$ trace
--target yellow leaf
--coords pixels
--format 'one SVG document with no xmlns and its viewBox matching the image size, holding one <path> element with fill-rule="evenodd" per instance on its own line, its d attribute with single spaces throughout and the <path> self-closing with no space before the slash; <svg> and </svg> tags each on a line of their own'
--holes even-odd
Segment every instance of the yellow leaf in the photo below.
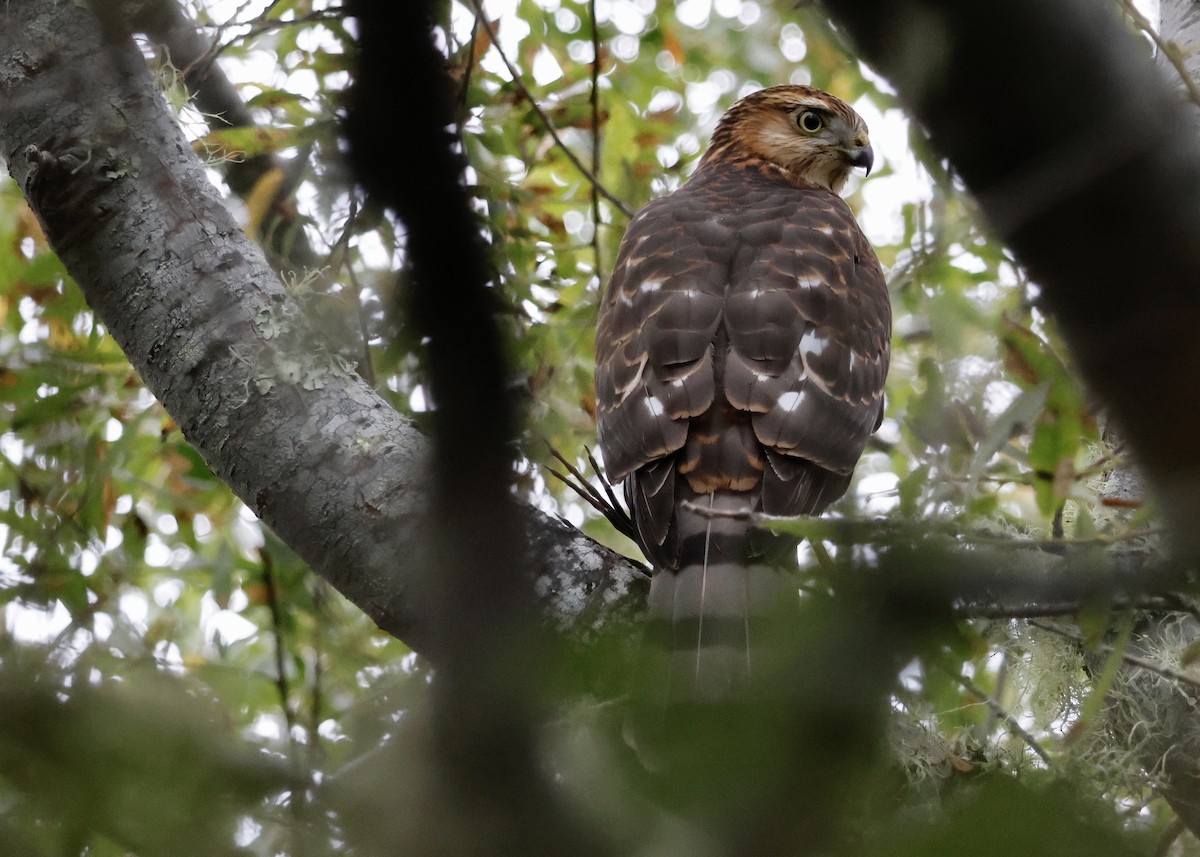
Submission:
<svg viewBox="0 0 1200 857">
<path fill-rule="evenodd" d="M 275 200 L 278 190 L 284 178 L 284 171 L 279 168 L 274 168 L 264 173 L 255 183 L 245 200 L 248 216 L 244 229 L 247 235 L 252 238 L 256 236 L 260 226 L 267 212 Z"/>
</svg>

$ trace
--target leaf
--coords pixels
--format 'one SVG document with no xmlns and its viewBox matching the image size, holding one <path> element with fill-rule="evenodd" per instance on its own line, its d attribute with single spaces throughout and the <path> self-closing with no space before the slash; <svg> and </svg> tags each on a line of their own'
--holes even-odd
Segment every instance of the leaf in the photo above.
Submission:
<svg viewBox="0 0 1200 857">
<path fill-rule="evenodd" d="M 64 389 L 50 395 L 35 400 L 18 408 L 14 414 L 11 423 L 12 430 L 19 431 L 33 426 L 60 421 L 72 420 L 85 407 L 79 396 L 89 387 L 79 386 Z"/>
<path fill-rule="evenodd" d="M 974 495 L 979 479 L 991 458 L 1021 429 L 1032 424 L 1034 419 L 1043 407 L 1053 382 L 1047 380 L 1021 393 L 995 421 L 978 447 L 970 467 L 966 492 L 968 496 Z"/>
</svg>

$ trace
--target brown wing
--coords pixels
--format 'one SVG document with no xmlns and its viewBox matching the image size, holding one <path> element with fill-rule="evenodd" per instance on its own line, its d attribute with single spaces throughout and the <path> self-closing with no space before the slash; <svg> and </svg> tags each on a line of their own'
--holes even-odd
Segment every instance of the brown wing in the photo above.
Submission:
<svg viewBox="0 0 1200 857">
<path fill-rule="evenodd" d="M 731 344 L 725 372 L 725 395 L 734 407 L 751 413 L 755 436 L 766 449 L 769 466 L 764 476 L 762 509 L 771 514 L 815 514 L 843 493 L 868 438 L 882 420 L 884 383 L 889 363 L 890 311 L 885 282 L 877 259 L 842 198 L 824 190 L 773 194 L 774 206 L 762 211 L 763 226 L 741 232 L 742 239 L 759 250 L 733 273 L 723 312 Z M 836 493 L 815 483 L 823 478 L 836 487 Z M 813 464 L 829 476 L 808 474 Z"/>
<path fill-rule="evenodd" d="M 757 507 L 771 514 L 815 513 L 844 492 L 854 465 L 882 414 L 882 388 L 888 362 L 890 311 L 880 266 L 844 202 L 830 191 L 796 187 L 764 171 L 731 166 L 696 177 L 678 191 L 643 208 L 625 234 L 613 276 L 601 304 L 597 335 L 597 408 L 600 445 L 612 479 L 634 478 L 626 485 L 644 541 L 662 546 L 674 514 L 677 471 L 684 471 L 691 489 L 701 494 L 719 484 L 745 491 L 749 479 L 760 492 Z"/>
</svg>

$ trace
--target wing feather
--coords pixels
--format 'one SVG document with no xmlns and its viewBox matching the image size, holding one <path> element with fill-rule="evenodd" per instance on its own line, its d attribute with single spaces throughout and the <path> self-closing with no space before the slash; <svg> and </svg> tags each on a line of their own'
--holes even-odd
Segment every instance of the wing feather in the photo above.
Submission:
<svg viewBox="0 0 1200 857">
<path fill-rule="evenodd" d="M 597 417 L 601 447 L 611 479 L 624 479 L 648 552 L 669 565 L 677 479 L 687 481 L 689 492 L 758 490 L 762 509 L 773 514 L 816 513 L 844 493 L 867 440 L 881 420 L 890 341 L 890 309 L 882 270 L 846 203 L 833 192 L 794 185 L 759 171 L 728 169 L 693 178 L 684 188 L 643 208 L 629 226 L 601 306 L 597 332 Z"/>
</svg>

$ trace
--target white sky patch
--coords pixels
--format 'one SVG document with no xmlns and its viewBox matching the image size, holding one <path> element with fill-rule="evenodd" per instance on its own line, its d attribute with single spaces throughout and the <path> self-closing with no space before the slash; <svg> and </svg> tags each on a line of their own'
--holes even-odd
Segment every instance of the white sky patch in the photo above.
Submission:
<svg viewBox="0 0 1200 857">
<path fill-rule="evenodd" d="M 685 26 L 698 29 L 704 27 L 708 22 L 712 9 L 712 0 L 681 0 L 677 4 L 675 10 L 677 20 Z"/>
<path fill-rule="evenodd" d="M 275 714 L 264 713 L 257 716 L 251 725 L 250 729 L 253 734 L 268 741 L 278 741 L 282 739 L 286 727 Z"/>
<path fill-rule="evenodd" d="M 229 597 L 229 609 L 220 609 L 211 593 L 205 593 L 201 601 L 201 626 L 204 637 L 225 646 L 250 639 L 258 633 L 258 626 L 240 616 L 237 611 L 244 608 L 246 604 L 246 596 L 238 590 Z"/>
<path fill-rule="evenodd" d="M 801 28 L 793 22 L 789 22 L 781 28 L 779 43 L 781 52 L 788 61 L 795 63 L 802 61 L 807 53 L 807 43 Z"/>
<path fill-rule="evenodd" d="M 232 534 L 235 542 L 242 551 L 247 552 L 262 548 L 264 541 L 261 525 L 256 515 L 245 505 L 240 505 L 237 517 L 233 523 Z"/>
<path fill-rule="evenodd" d="M 606 3 L 609 21 L 620 33 L 637 36 L 643 33 L 647 24 L 646 13 L 630 0 L 616 0 L 616 2 Z M 597 18 L 601 17 L 598 7 Z"/>
<path fill-rule="evenodd" d="M 143 592 L 135 590 L 130 590 L 121 594 L 119 598 L 119 610 L 123 617 L 133 626 L 144 631 L 149 609 L 147 598 Z"/>
<path fill-rule="evenodd" d="M 531 73 L 535 83 L 541 86 L 545 86 L 563 77 L 563 70 L 548 48 L 543 46 L 535 56 L 532 64 Z"/>
<path fill-rule="evenodd" d="M 172 552 L 155 533 L 148 536 L 143 558 L 146 564 L 152 567 L 163 568 L 170 564 L 172 557 Z"/>
<path fill-rule="evenodd" d="M 864 500 L 864 512 L 871 515 L 880 515 L 889 513 L 899 505 L 899 498 L 896 490 L 899 483 L 899 478 L 894 472 L 877 472 L 865 475 L 859 481 L 857 487 L 857 495 Z"/>
<path fill-rule="evenodd" d="M 71 623 L 70 613 L 61 602 L 55 601 L 52 607 L 45 609 L 26 606 L 15 602 L 5 605 L 4 618 L 6 633 L 19 643 L 48 643 L 61 634 Z"/>
<path fill-rule="evenodd" d="M 988 383 L 984 391 L 983 402 L 986 412 L 993 418 L 997 417 L 1011 405 L 1021 393 L 1021 389 L 1013 382 L 1006 380 L 995 380 Z"/>
<path fill-rule="evenodd" d="M 886 163 L 891 172 L 862 182 L 863 209 L 858 214 L 864 232 L 874 245 L 897 244 L 904 236 L 903 207 L 906 203 L 931 198 L 933 184 L 908 145 L 909 121 L 902 111 L 895 108 L 880 112 L 871 100 L 863 96 L 852 105 L 867 123 L 876 160 L 876 171 Z M 860 175 L 856 172 L 852 176 L 852 182 Z"/>
<path fill-rule="evenodd" d="M 167 607 L 175 603 L 182 595 L 184 586 L 182 581 L 177 579 L 167 579 L 155 585 L 152 592 L 152 597 L 156 605 L 163 608 Z"/>
</svg>

